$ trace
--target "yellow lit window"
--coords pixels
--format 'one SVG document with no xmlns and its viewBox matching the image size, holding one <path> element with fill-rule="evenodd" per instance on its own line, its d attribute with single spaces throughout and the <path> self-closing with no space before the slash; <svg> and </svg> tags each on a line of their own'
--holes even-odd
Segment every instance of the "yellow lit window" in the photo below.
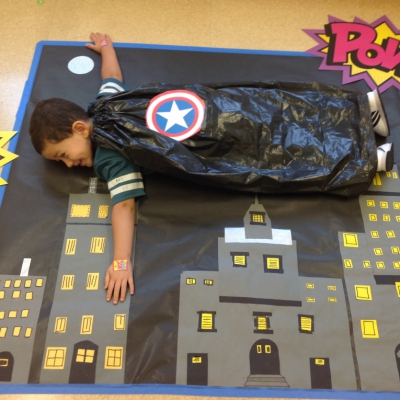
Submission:
<svg viewBox="0 0 400 400">
<path fill-rule="evenodd" d="M 249 253 L 247 252 L 232 252 L 229 254 L 233 257 L 232 258 L 233 267 L 247 267 L 247 258 L 249 255 Z"/>
<path fill-rule="evenodd" d="M 354 285 L 355 291 L 355 295 L 357 300 L 372 300 L 372 298 L 371 287 L 368 285 Z"/>
<path fill-rule="evenodd" d="M 77 240 L 78 239 L 68 238 L 66 242 L 65 250 L 65 254 L 68 255 L 75 255 L 76 252 Z"/>
<path fill-rule="evenodd" d="M 36 281 L 36 287 L 41 287 L 43 286 L 43 282 L 44 282 L 43 278 L 37 278 Z"/>
<path fill-rule="evenodd" d="M 379 238 L 379 234 L 378 231 L 371 231 L 371 237 L 374 238 Z"/>
<path fill-rule="evenodd" d="M 88 273 L 87 277 L 86 290 L 98 290 L 99 280 L 99 273 Z"/>
<path fill-rule="evenodd" d="M 393 264 L 394 269 L 400 269 L 400 261 L 394 261 Z"/>
<path fill-rule="evenodd" d="M 374 254 L 377 256 L 379 256 L 383 255 L 383 250 L 380 248 L 374 248 Z"/>
<path fill-rule="evenodd" d="M 44 369 L 64 369 L 65 364 L 65 360 L 67 348 L 65 347 L 48 347 L 46 351 L 46 353 L 44 365 Z"/>
<path fill-rule="evenodd" d="M 396 236 L 394 231 L 392 230 L 388 231 L 386 231 L 387 237 L 390 238 L 395 238 Z"/>
<path fill-rule="evenodd" d="M 90 334 L 92 333 L 93 325 L 93 316 L 89 315 L 83 315 L 82 318 L 80 334 Z"/>
<path fill-rule="evenodd" d="M 14 299 L 18 299 L 20 297 L 21 293 L 21 291 L 19 290 L 14 290 L 12 294 L 12 298 Z"/>
<path fill-rule="evenodd" d="M 306 288 L 310 289 L 314 289 L 314 284 L 311 283 L 307 283 L 306 286 Z"/>
<path fill-rule="evenodd" d="M 114 317 L 114 330 L 124 330 L 126 326 L 126 315 L 124 314 L 116 314 Z"/>
<path fill-rule="evenodd" d="M 209 286 L 213 286 L 213 280 L 207 279 L 204 280 L 204 285 Z"/>
<path fill-rule="evenodd" d="M 261 345 L 257 345 L 256 349 L 257 347 L 257 353 L 260 354 L 262 353 L 262 346 Z"/>
<path fill-rule="evenodd" d="M 400 222 L 400 216 L 396 216 L 396 222 Z"/>
<path fill-rule="evenodd" d="M 28 327 L 27 327 L 25 331 L 25 333 L 24 337 L 27 338 L 31 337 L 33 329 L 34 328 Z"/>
<path fill-rule="evenodd" d="M 393 171 L 392 172 L 392 178 L 394 179 L 398 179 L 398 175 L 397 172 Z"/>
<path fill-rule="evenodd" d="M 32 280 L 31 279 L 27 279 L 24 284 L 25 289 L 26 288 L 30 288 L 32 283 Z"/>
<path fill-rule="evenodd" d="M 272 349 L 271 350 L 271 345 L 265 345 L 265 352 L 266 354 L 270 354 Z"/>
<path fill-rule="evenodd" d="M 336 291 L 337 287 L 335 286 L 330 286 L 332 285 L 328 286 L 327 287 L 328 290 Z"/>
<path fill-rule="evenodd" d="M 100 205 L 99 207 L 98 214 L 98 218 L 107 218 L 109 209 L 109 206 L 107 205 Z"/>
<path fill-rule="evenodd" d="M 6 337 L 7 329 L 7 327 L 1 327 L 0 330 L 0 338 L 2 338 Z"/>
<path fill-rule="evenodd" d="M 390 222 L 391 219 L 389 214 L 384 214 L 383 217 L 383 221 L 386 222 Z"/>
<path fill-rule="evenodd" d="M 343 242 L 345 247 L 349 247 L 356 248 L 358 247 L 358 235 L 356 234 L 347 233 L 343 233 Z"/>
<path fill-rule="evenodd" d="M 74 275 L 63 275 L 61 285 L 61 290 L 73 290 L 74 282 Z"/>
<path fill-rule="evenodd" d="M 318 365 L 322 366 L 325 365 L 325 360 L 323 359 L 315 359 L 315 364 Z"/>
<path fill-rule="evenodd" d="M 5 280 L 4 285 L 5 288 L 7 288 L 11 287 L 12 281 L 10 280 Z"/>
<path fill-rule="evenodd" d="M 192 357 L 192 364 L 201 364 L 202 362 L 202 357 Z"/>
<path fill-rule="evenodd" d="M 396 209 L 400 209 L 400 202 L 393 202 L 393 208 Z"/>
<path fill-rule="evenodd" d="M 15 326 L 17 327 L 14 327 L 13 331 L 13 335 L 14 337 L 18 337 L 19 336 L 21 331 L 21 327 L 19 326 Z"/>
<path fill-rule="evenodd" d="M 380 203 L 380 207 L 383 208 L 388 208 L 388 202 L 384 201 L 381 201 Z"/>
<path fill-rule="evenodd" d="M 9 311 L 8 318 L 17 318 L 17 311 L 11 310 L 13 311 Z"/>
<path fill-rule="evenodd" d="M 279 258 L 267 258 L 267 268 L 270 269 L 279 269 L 280 267 Z"/>
<path fill-rule="evenodd" d="M 364 268 L 371 268 L 371 264 L 370 261 L 366 260 L 364 260 L 363 263 Z"/>
<path fill-rule="evenodd" d="M 375 214 L 369 214 L 369 220 L 375 222 L 377 221 L 377 215 Z"/>
<path fill-rule="evenodd" d="M 66 332 L 67 322 L 67 317 L 57 317 L 55 320 L 54 333 L 64 333 Z"/>
<path fill-rule="evenodd" d="M 268 328 L 268 318 L 265 316 L 258 316 L 257 319 L 257 330 L 267 330 Z"/>
<path fill-rule="evenodd" d="M 5 297 L 5 292 L 6 291 L 2 290 L 0 292 L 0 300 L 4 299 Z"/>
<path fill-rule="evenodd" d="M 26 300 L 32 300 L 33 298 L 33 292 L 26 292 L 25 297 Z"/>
<path fill-rule="evenodd" d="M 21 279 L 16 279 L 14 282 L 14 288 L 19 288 L 21 285 L 21 281 L 22 283 Z"/>
<path fill-rule="evenodd" d="M 375 201 L 373 200 L 366 200 L 366 205 L 369 207 L 375 207 Z"/>
<path fill-rule="evenodd" d="M 194 278 L 187 278 L 186 280 L 186 284 L 189 285 L 195 285 L 196 283 L 196 279 Z"/>
<path fill-rule="evenodd" d="M 382 183 L 379 173 L 376 173 L 373 179 L 373 185 L 376 186 L 381 186 L 382 184 Z"/>
<path fill-rule="evenodd" d="M 353 268 L 353 265 L 352 260 L 348 259 L 344 259 L 344 267 L 347 268 Z"/>
<path fill-rule="evenodd" d="M 204 330 L 212 330 L 213 328 L 213 314 L 211 313 L 202 313 L 201 324 L 201 329 Z"/>
<path fill-rule="evenodd" d="M 71 211 L 70 216 L 76 218 L 85 218 L 89 217 L 90 213 L 90 210 L 91 206 L 89 205 L 83 205 L 73 204 L 71 208 Z"/>
<path fill-rule="evenodd" d="M 363 338 L 379 338 L 379 334 L 378 330 L 377 321 L 375 320 L 361 320 L 361 330 Z"/>
<path fill-rule="evenodd" d="M 106 238 L 104 237 L 93 237 L 91 242 L 90 253 L 104 253 L 105 249 Z"/>
<path fill-rule="evenodd" d="M 314 331 L 314 320 L 312 316 L 300 315 L 299 316 L 299 325 L 300 323 L 299 330 L 300 332 L 311 333 Z"/>
<path fill-rule="evenodd" d="M 399 298 L 400 296 L 400 282 L 395 282 L 396 292 L 398 296 Z"/>
<path fill-rule="evenodd" d="M 76 362 L 85 363 L 93 363 L 95 354 L 95 350 L 91 349 L 78 349 L 77 351 Z"/>
<path fill-rule="evenodd" d="M 0 319 L 4 319 L 5 317 L 5 312 L 4 311 L 0 311 Z"/>
<path fill-rule="evenodd" d="M 378 261 L 380 262 L 376 262 L 376 265 L 378 269 L 385 269 L 385 263 L 382 261 Z"/>
<path fill-rule="evenodd" d="M 265 213 L 250 212 L 251 219 L 251 223 L 254 224 L 265 224 Z"/>
<path fill-rule="evenodd" d="M 391 246 L 391 250 L 393 254 L 399 254 L 400 252 L 400 247 L 396 246 L 392 247 Z"/>
<path fill-rule="evenodd" d="M 306 300 L 307 302 L 314 303 L 315 302 L 315 298 L 307 297 Z"/>
<path fill-rule="evenodd" d="M 21 311 L 21 318 L 27 318 L 29 315 L 29 310 L 27 309 L 25 309 Z"/>
<path fill-rule="evenodd" d="M 123 347 L 110 346 L 106 347 L 105 363 L 104 368 L 107 369 L 122 369 L 123 363 Z"/>
<path fill-rule="evenodd" d="M 328 302 L 335 303 L 337 302 L 337 298 L 332 297 L 328 297 Z"/>
</svg>

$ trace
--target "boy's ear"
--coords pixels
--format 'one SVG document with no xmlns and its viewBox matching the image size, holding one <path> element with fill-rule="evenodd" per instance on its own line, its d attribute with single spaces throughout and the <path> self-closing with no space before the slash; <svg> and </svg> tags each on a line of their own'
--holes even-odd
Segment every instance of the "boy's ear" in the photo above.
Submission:
<svg viewBox="0 0 400 400">
<path fill-rule="evenodd" d="M 89 137 L 89 128 L 87 124 L 83 121 L 80 120 L 76 121 L 72 124 L 72 131 L 73 135 L 75 133 L 81 135 L 86 138 Z"/>
</svg>

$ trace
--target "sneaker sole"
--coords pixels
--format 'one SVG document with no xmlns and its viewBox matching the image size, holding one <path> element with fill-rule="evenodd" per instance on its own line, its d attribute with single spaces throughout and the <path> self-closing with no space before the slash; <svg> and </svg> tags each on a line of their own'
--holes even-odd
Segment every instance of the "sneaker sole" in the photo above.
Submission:
<svg viewBox="0 0 400 400">
<path fill-rule="evenodd" d="M 373 120 L 373 125 L 374 127 L 379 123 L 383 116 L 384 121 L 382 121 L 386 126 L 387 131 L 387 135 L 377 134 L 386 137 L 390 136 L 390 131 L 389 126 L 387 122 L 388 121 L 387 117 L 382 101 L 379 91 L 377 89 L 373 91 L 376 93 L 378 100 L 375 102 L 378 110 L 378 118 L 376 118 L 376 115 L 372 116 Z M 375 112 L 371 114 L 376 114 L 376 112 Z M 374 123 L 374 119 L 378 119 L 375 121 Z"/>
</svg>

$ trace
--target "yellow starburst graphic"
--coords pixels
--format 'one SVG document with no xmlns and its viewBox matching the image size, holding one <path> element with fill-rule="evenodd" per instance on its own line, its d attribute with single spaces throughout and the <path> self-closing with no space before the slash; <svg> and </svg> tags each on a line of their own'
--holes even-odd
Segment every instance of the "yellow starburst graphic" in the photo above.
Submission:
<svg viewBox="0 0 400 400">
<path fill-rule="evenodd" d="M 10 141 L 13 136 L 18 132 L 14 131 L 0 131 L 0 168 L 1 168 L 6 164 L 12 161 L 18 157 L 19 156 L 3 148 L 4 145 Z M 0 177 L 0 186 L 7 184 L 7 183 L 4 179 Z"/>
</svg>

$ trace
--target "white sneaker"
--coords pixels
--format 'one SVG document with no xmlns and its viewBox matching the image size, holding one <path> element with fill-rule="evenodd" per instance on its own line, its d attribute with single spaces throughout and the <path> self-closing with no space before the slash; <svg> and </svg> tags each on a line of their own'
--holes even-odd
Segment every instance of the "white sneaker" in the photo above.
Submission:
<svg viewBox="0 0 400 400">
<path fill-rule="evenodd" d="M 386 137 L 390 135 L 389 127 L 388 125 L 386 116 L 380 96 L 380 95 L 377 89 L 372 92 L 367 93 L 369 101 L 371 111 L 371 115 L 374 131 L 378 134 L 382 136 Z"/>
<path fill-rule="evenodd" d="M 394 147 L 392 143 L 386 143 L 376 148 L 378 149 L 377 150 L 377 155 L 378 161 L 377 172 L 384 171 L 391 171 L 393 167 L 394 161 Z"/>
</svg>

